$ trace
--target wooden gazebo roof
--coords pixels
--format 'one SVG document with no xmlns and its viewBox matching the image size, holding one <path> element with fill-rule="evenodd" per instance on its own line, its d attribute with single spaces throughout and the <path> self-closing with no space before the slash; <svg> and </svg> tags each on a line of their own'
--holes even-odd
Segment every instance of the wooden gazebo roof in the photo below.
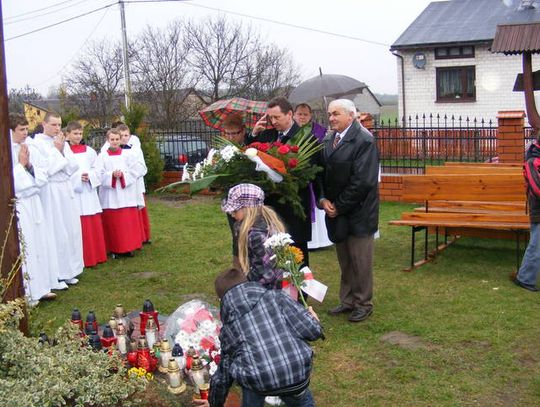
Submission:
<svg viewBox="0 0 540 407">
<path fill-rule="evenodd" d="M 502 25 L 498 25 L 497 28 L 496 34 L 491 47 L 491 51 L 497 53 L 503 53 L 508 55 L 519 54 L 526 52 L 535 53 L 540 53 L 540 22 L 535 22 L 531 23 L 514 24 Z"/>
</svg>

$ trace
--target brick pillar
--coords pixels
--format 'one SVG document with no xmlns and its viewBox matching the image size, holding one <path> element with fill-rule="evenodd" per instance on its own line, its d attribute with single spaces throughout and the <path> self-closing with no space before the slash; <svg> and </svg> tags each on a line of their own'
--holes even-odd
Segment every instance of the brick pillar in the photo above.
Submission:
<svg viewBox="0 0 540 407">
<path fill-rule="evenodd" d="M 500 163 L 510 163 L 523 162 L 524 158 L 524 119 L 526 115 L 524 111 L 499 111 L 497 116 L 498 120 L 497 151 Z"/>
</svg>

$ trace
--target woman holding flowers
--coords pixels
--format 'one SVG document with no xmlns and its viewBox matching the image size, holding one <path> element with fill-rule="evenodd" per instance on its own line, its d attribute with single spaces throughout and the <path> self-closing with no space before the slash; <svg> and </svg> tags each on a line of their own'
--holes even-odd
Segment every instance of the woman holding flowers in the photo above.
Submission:
<svg viewBox="0 0 540 407">
<path fill-rule="evenodd" d="M 238 240 L 239 256 L 239 261 L 241 268 L 247 275 L 248 280 L 258 282 L 267 288 L 280 288 L 283 271 L 276 267 L 276 263 L 271 251 L 264 247 L 264 243 L 271 235 L 284 232 L 285 228 L 282 222 L 273 209 L 264 205 L 264 191 L 259 187 L 252 184 L 239 184 L 230 189 L 226 200 L 222 205 L 222 210 L 230 215 L 236 220 L 235 233 Z"/>
</svg>

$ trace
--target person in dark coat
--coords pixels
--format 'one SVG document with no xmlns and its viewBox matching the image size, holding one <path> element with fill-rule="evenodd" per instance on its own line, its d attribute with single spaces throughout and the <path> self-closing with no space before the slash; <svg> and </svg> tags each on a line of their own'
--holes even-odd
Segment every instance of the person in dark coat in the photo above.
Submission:
<svg viewBox="0 0 540 407">
<path fill-rule="evenodd" d="M 529 186 L 527 189 L 527 193 L 530 222 L 530 235 L 529 242 L 524 254 L 522 262 L 517 275 L 512 276 L 513 282 L 517 285 L 527 290 L 535 292 L 540 291 L 536 284 L 538 273 L 540 269 L 540 197 L 535 195 Z M 526 153 L 526 166 L 528 161 L 540 158 L 540 131 L 536 135 L 537 138 L 529 147 Z"/>
<path fill-rule="evenodd" d="M 280 97 L 276 97 L 268 102 L 267 112 L 255 125 L 249 142 L 274 142 L 279 141 L 285 144 L 295 144 L 296 141 L 295 136 L 299 133 L 300 127 L 293 119 L 293 110 L 292 106 L 286 98 Z M 288 232 L 294 241 L 294 246 L 298 247 L 302 252 L 304 256 L 304 265 L 309 266 L 309 254 L 307 245 L 311 238 L 311 219 L 310 192 L 308 186 L 300 189 L 298 193 L 304 210 L 304 217 L 303 219 L 294 213 L 291 209 L 290 205 L 279 202 L 279 196 L 275 195 L 269 195 L 266 197 L 265 204 L 272 207 L 285 223 Z M 272 124 L 273 128 L 266 129 L 268 123 Z"/>
<path fill-rule="evenodd" d="M 266 395 L 279 396 L 288 406 L 313 407 L 314 403 L 309 387 L 312 364 L 313 352 L 307 341 L 313 341 L 321 337 L 322 331 L 316 314 L 311 307 L 305 309 L 281 290 L 267 290 L 258 283 L 247 281 L 244 273 L 236 269 L 229 269 L 220 274 L 216 279 L 215 284 L 216 293 L 221 300 L 220 313 L 223 326 L 220 333 L 221 359 L 217 370 L 211 379 L 210 385 L 209 406 L 214 407 L 223 406 L 230 388 L 235 380 L 242 388 L 243 406 L 263 407 Z"/>
<path fill-rule="evenodd" d="M 345 99 L 339 99 L 331 102 L 328 108 L 330 126 L 334 133 L 325 138 L 324 149 L 320 152 L 319 157 L 323 171 L 317 175 L 315 186 L 318 204 L 326 213 L 326 223 L 330 240 L 336 243 L 337 256 L 341 271 L 340 304 L 328 312 L 332 315 L 350 312 L 349 321 L 354 322 L 363 321 L 371 315 L 373 308 L 372 300 L 373 284 L 372 265 L 373 261 L 374 235 L 378 228 L 379 201 L 378 188 L 378 178 L 379 164 L 376 144 L 371 134 L 356 121 L 356 109 L 352 101 Z"/>
</svg>

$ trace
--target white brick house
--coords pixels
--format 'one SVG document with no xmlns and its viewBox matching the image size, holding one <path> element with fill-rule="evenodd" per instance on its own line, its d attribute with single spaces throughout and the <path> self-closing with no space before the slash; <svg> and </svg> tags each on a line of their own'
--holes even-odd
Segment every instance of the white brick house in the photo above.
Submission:
<svg viewBox="0 0 540 407">
<path fill-rule="evenodd" d="M 522 72 L 522 59 L 520 55 L 507 56 L 491 53 L 490 48 L 498 24 L 540 21 L 540 9 L 536 2 L 529 2 L 532 8 L 519 7 L 521 2 L 516 0 L 508 7 L 500 0 L 453 0 L 431 3 L 390 48 L 397 56 L 399 103 L 399 117 L 429 114 L 452 117 L 466 117 L 496 121 L 497 112 L 501 110 L 525 110 L 524 92 L 513 92 L 516 75 Z M 540 69 L 540 55 L 533 57 L 533 69 Z M 537 91 L 536 102 L 540 107 L 540 95 Z"/>
</svg>

